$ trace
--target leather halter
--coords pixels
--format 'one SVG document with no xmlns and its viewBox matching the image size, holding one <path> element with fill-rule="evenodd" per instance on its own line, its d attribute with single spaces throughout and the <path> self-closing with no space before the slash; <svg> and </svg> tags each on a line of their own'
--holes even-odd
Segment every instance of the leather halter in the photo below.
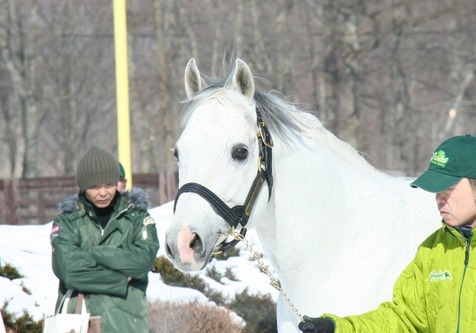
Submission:
<svg viewBox="0 0 476 333">
<path fill-rule="evenodd" d="M 268 201 L 270 199 L 273 185 L 272 164 L 272 154 L 273 142 L 270 133 L 259 112 L 257 110 L 257 119 L 258 131 L 257 135 L 259 146 L 258 169 L 257 174 L 253 182 L 243 205 L 238 205 L 231 208 L 213 192 L 203 185 L 194 182 L 186 183 L 179 189 L 175 199 L 173 211 L 175 212 L 177 202 L 181 194 L 188 192 L 196 193 L 209 202 L 215 213 L 222 217 L 232 228 L 236 228 L 241 225 L 240 234 L 244 237 L 247 231 L 245 227 L 253 210 L 257 198 L 262 188 L 265 180 L 268 186 Z M 221 242 L 219 252 L 226 252 L 238 243 L 240 239 L 234 239 L 228 242 Z"/>
</svg>

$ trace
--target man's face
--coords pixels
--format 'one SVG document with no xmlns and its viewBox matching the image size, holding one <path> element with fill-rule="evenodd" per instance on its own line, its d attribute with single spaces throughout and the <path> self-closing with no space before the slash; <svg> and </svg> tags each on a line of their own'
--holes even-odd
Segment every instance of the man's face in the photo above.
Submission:
<svg viewBox="0 0 476 333">
<path fill-rule="evenodd" d="M 85 192 L 85 195 L 89 202 L 98 208 L 104 208 L 108 207 L 111 203 L 116 193 L 117 189 L 117 184 L 102 184 L 88 188 Z"/>
<path fill-rule="evenodd" d="M 476 195 L 467 178 L 462 178 L 457 184 L 444 191 L 436 193 L 436 200 L 440 214 L 445 222 L 447 224 L 454 227 L 465 225 L 469 225 L 474 228 L 476 227 Z"/>
</svg>

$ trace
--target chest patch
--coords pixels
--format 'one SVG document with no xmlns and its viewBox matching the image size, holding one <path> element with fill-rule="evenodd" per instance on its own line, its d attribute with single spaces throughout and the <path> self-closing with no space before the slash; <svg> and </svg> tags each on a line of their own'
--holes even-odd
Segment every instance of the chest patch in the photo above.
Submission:
<svg viewBox="0 0 476 333">
<path fill-rule="evenodd" d="M 430 282 L 447 281 L 451 281 L 454 279 L 448 269 L 443 271 L 433 271 L 430 273 L 429 280 Z"/>
</svg>

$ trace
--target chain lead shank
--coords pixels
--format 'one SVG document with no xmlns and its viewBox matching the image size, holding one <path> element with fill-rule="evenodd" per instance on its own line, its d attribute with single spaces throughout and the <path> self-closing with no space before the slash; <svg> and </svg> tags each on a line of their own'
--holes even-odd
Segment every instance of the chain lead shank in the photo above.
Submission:
<svg viewBox="0 0 476 333">
<path fill-rule="evenodd" d="M 281 295 L 302 323 L 304 320 L 303 315 L 299 311 L 284 291 L 281 286 L 280 281 L 273 277 L 267 266 L 263 262 L 259 257 L 255 250 L 252 247 L 249 241 L 241 234 L 236 231 L 233 227 L 229 235 L 235 239 L 243 242 L 247 249 L 251 254 L 254 259 L 258 264 L 262 272 L 266 274 L 270 280 L 271 284 Z"/>
</svg>

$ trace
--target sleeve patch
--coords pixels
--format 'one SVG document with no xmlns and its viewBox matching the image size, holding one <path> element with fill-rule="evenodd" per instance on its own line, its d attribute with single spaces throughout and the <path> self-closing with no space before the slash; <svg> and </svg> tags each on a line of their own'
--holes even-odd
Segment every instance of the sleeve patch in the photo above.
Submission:
<svg viewBox="0 0 476 333">
<path fill-rule="evenodd" d="M 59 236 L 60 226 L 58 225 L 53 225 L 50 234 L 50 242 L 52 245 L 53 240 Z M 53 248 L 53 255 L 55 251 L 54 251 L 55 249 Z"/>
<path fill-rule="evenodd" d="M 149 216 L 147 216 L 143 221 L 143 225 L 145 226 L 155 224 L 155 222 L 153 218 Z"/>
</svg>

